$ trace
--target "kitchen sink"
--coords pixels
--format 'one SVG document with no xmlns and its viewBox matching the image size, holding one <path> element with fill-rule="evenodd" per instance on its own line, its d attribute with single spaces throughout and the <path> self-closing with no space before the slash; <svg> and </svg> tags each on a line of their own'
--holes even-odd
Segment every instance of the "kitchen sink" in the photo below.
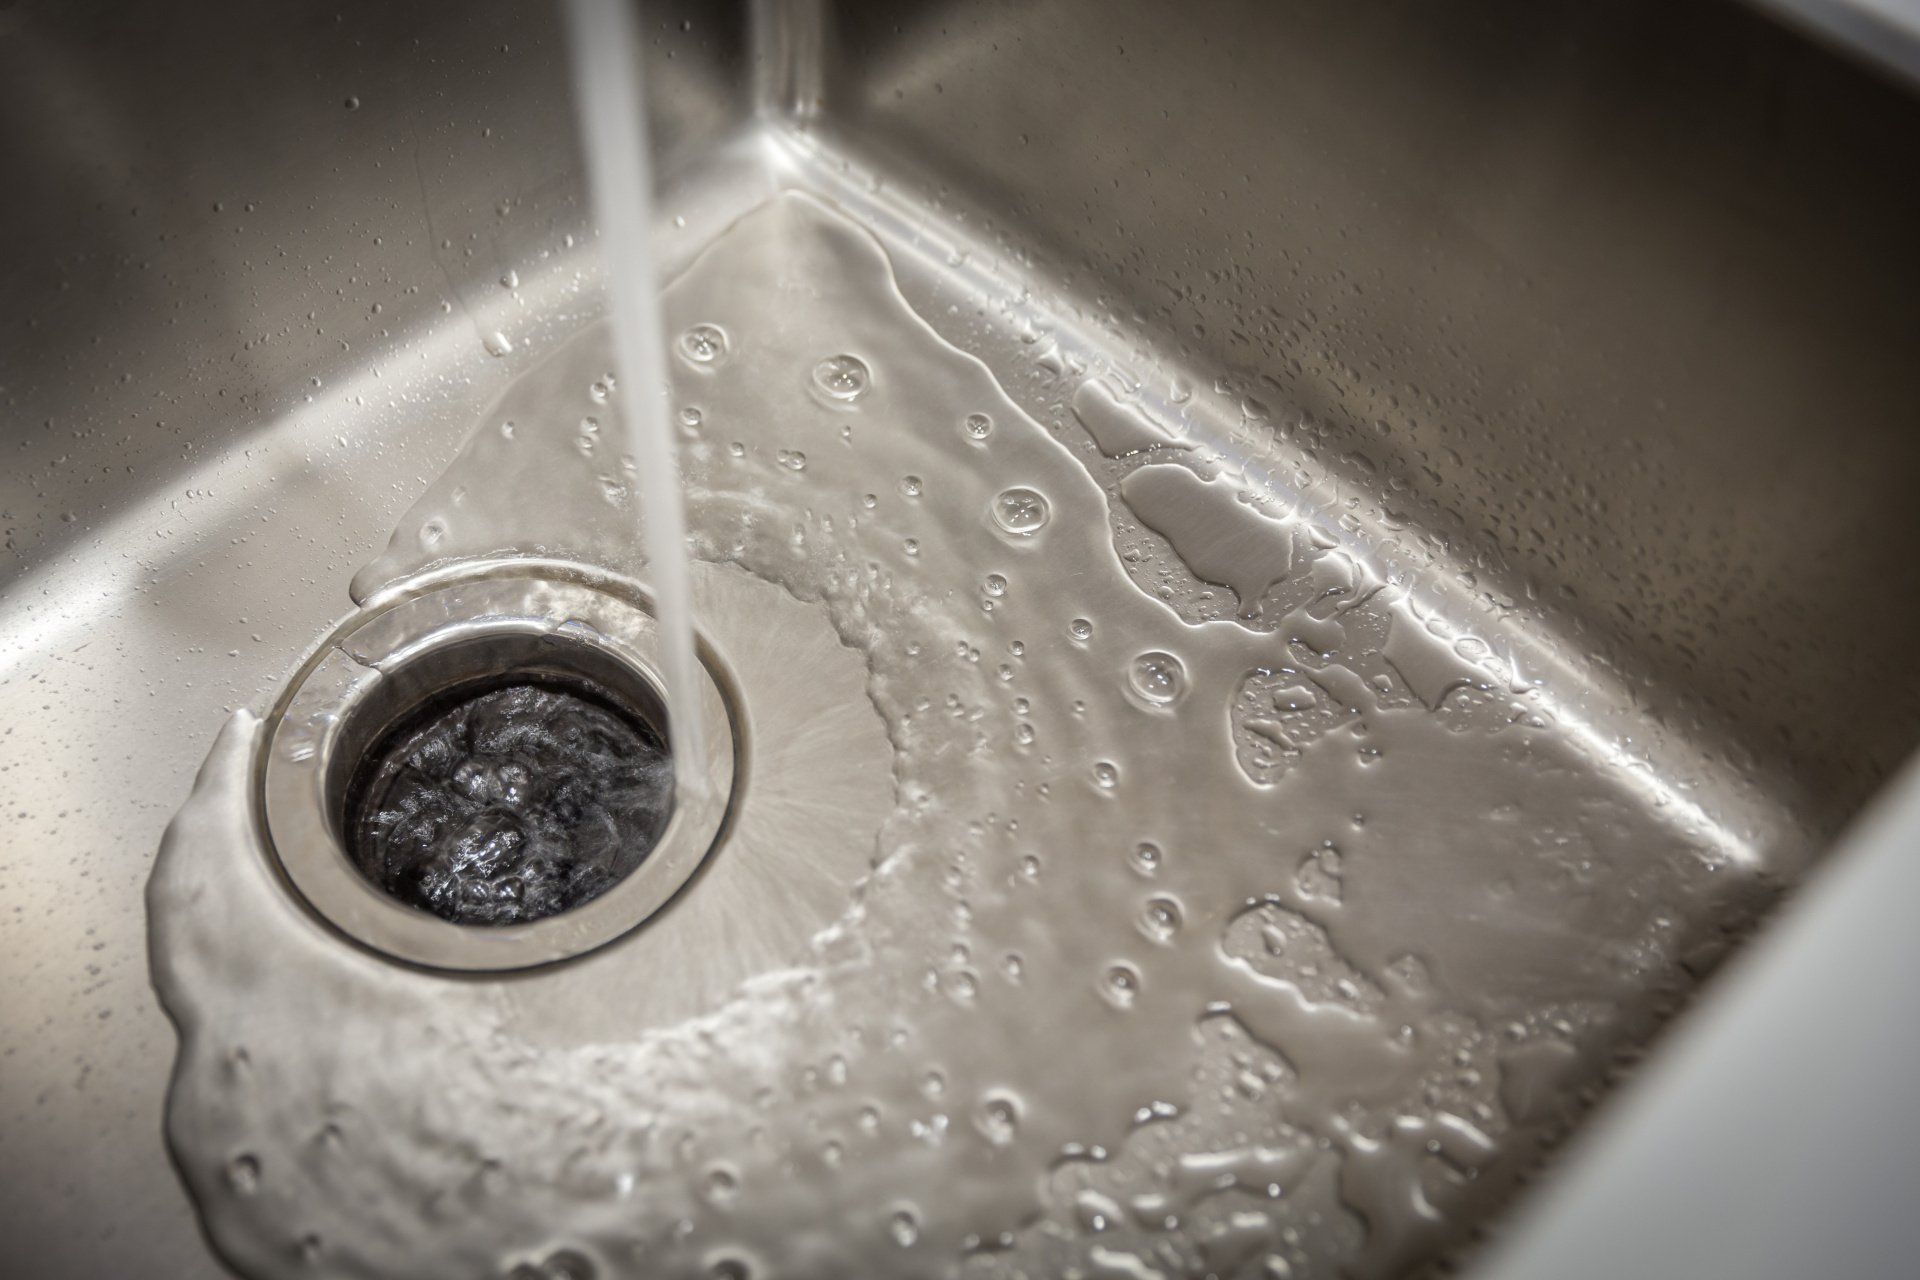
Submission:
<svg viewBox="0 0 1920 1280">
<path fill-rule="evenodd" d="M 1920 739 L 1920 533 L 1908 492 L 1920 466 L 1920 102 L 1909 83 L 1757 5 L 1019 0 L 644 5 L 660 272 L 695 540 L 695 587 L 731 808 L 631 915 L 515 949 L 447 942 L 337 869 L 294 860 L 283 805 L 342 803 L 299 750 L 362 739 L 334 724 L 408 643 L 446 625 L 470 672 L 478 618 L 541 672 L 585 618 L 629 617 L 648 597 L 614 445 L 605 297 L 559 10 L 527 5 L 18 3 L 0 6 L 0 291 L 0 877 L 8 902 L 0 1028 L 0 1234 L 38 1275 L 1204 1275 L 1394 1275 L 1474 1263 L 1647 1054 L 1792 898 Z"/>
</svg>

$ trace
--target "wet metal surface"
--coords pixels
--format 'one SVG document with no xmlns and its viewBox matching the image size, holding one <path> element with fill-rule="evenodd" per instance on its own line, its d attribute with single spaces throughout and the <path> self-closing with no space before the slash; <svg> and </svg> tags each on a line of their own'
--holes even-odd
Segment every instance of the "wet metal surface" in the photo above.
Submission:
<svg viewBox="0 0 1920 1280">
<path fill-rule="evenodd" d="M 907 303 L 1118 494 L 1110 531 L 1125 573 L 1197 622 L 1232 618 L 1331 539 L 1362 565 L 1396 564 L 1413 591 L 1366 672 L 1447 720 L 1474 683 L 1541 689 L 1583 764 L 1530 796 L 1575 827 L 1578 789 L 1594 783 L 1649 825 L 1698 831 L 1707 860 L 1786 881 L 1915 740 L 1916 534 L 1909 514 L 1916 257 L 1912 102 L 1732 6 L 1634 12 L 1488 4 L 1398 23 L 1336 5 L 1226 7 L 1197 21 L 1148 5 L 835 7 L 823 27 L 753 47 L 827 49 L 824 103 L 790 67 L 749 64 L 744 15 L 655 7 L 652 53 L 663 197 L 656 241 L 670 270 L 782 186 L 817 191 L 881 238 Z M 447 16 L 383 6 L 142 12 L 20 4 L 0 14 L 0 139 L 24 199 L 0 211 L 11 268 L 1 325 L 0 792 L 7 800 L 0 1146 L 23 1155 L 0 1203 L 0 1229 L 47 1275 L 214 1273 L 157 1129 L 174 1037 L 150 993 L 143 894 L 156 842 L 230 709 L 264 711 L 349 606 L 347 583 L 454 458 L 495 396 L 602 314 L 559 42 L 544 13 L 499 4 Z M 676 1019 L 795 961 L 867 868 L 890 799 L 865 786 L 891 757 L 858 657 L 777 588 L 714 578 L 702 616 L 719 619 L 761 744 L 800 743 L 815 722 L 842 744 L 812 806 L 791 795 L 743 812 L 734 853 L 792 845 L 864 850 L 799 887 L 793 931 L 702 951 L 688 986 L 640 992 L 639 1021 Z M 1364 689 L 1326 690 L 1271 669 L 1234 690 L 1235 769 L 1283 786 Z M 1411 834 L 1368 871 L 1284 830 L 1291 912 L 1344 881 L 1349 900 L 1420 902 L 1432 889 Z M 1558 874 L 1645 889 L 1665 864 L 1603 822 L 1590 846 L 1553 848 Z M 1373 829 L 1446 827 L 1474 777 L 1434 766 Z M 1243 490 L 1300 511 L 1300 536 L 1265 557 L 1215 516 Z M 715 861 L 686 907 L 767 914 L 751 857 Z M 775 614 L 818 660 L 804 701 L 763 698 L 792 653 L 759 637 Z M 1250 983 L 1270 945 L 1317 946 L 1300 920 L 1270 913 L 1241 926 Z M 1500 1105 L 1518 1115 L 1555 1090 L 1546 1050 L 1508 1069 Z M 1720 913 L 1700 908 L 1681 979 L 1710 968 Z M 1116 647 L 1114 688 L 1150 706 L 1165 670 L 1124 685 L 1141 645 Z M 1360 1003 L 1405 1000 L 1382 955 L 1361 966 Z M 807 128 L 750 119 L 753 92 L 806 111 Z M 1299 631 L 1308 644 L 1365 581 L 1351 576 Z M 522 1008 L 517 1025 L 557 1038 L 584 1034 L 568 1020 Z M 1576 939 L 1619 925 L 1604 914 L 1575 921 Z M 1234 625 L 1278 625 L 1287 600 Z"/>
</svg>

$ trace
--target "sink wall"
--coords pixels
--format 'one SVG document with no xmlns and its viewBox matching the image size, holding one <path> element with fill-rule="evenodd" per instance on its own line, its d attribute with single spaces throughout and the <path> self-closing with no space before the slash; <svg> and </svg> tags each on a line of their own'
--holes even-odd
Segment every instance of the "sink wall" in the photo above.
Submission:
<svg viewBox="0 0 1920 1280">
<path fill-rule="evenodd" d="M 1036 271 L 1101 302 L 1197 367 L 1239 370 L 1261 398 L 1310 421 L 1313 448 L 1345 465 L 1447 545 L 1481 590 L 1519 602 L 1622 671 L 1651 707 L 1725 743 L 1818 831 L 1829 833 L 1915 744 L 1920 692 L 1909 661 L 1920 639 L 1920 529 L 1906 498 L 1920 459 L 1920 307 L 1920 98 L 1740 4 L 1243 4 L 838 4 L 830 21 L 827 117 L 916 177 L 929 198 L 971 204 L 1037 257 Z"/>
</svg>

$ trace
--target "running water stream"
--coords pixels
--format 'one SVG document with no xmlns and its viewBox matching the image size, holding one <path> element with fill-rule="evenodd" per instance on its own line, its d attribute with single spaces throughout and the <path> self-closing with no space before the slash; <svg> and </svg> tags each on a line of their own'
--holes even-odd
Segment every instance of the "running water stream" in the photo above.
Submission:
<svg viewBox="0 0 1920 1280">
<path fill-rule="evenodd" d="M 595 213 L 604 250 L 611 309 L 614 364 L 626 392 L 617 409 L 629 439 L 665 667 L 669 740 L 674 760 L 688 763 L 705 758 L 699 718 L 690 711 L 697 701 L 697 676 L 683 495 L 667 411 L 664 331 L 650 244 L 651 182 L 644 96 L 633 11 L 627 0 L 569 0 L 566 11 L 575 73 L 577 103 Z M 684 767 L 675 770 L 676 789 L 704 786 L 702 770 Z"/>
</svg>

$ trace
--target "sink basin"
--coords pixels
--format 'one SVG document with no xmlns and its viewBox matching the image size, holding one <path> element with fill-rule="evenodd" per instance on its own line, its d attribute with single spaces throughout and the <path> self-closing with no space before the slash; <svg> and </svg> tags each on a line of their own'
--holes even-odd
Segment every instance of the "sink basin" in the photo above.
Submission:
<svg viewBox="0 0 1920 1280">
<path fill-rule="evenodd" d="M 1245 990 L 1192 991 L 1200 1048 L 1150 1043 L 1118 1021 L 1087 1073 L 1166 1053 L 1194 1097 L 1137 1096 L 1110 1117 L 1127 1146 L 1063 1132 L 1042 1177 L 982 1195 L 958 1249 L 900 1272 L 1211 1267 L 1225 1274 L 1394 1274 L 1472 1249 L 1720 962 L 1764 924 L 1920 739 L 1920 524 L 1910 514 L 1920 350 L 1920 105 L 1910 88 L 1756 10 L 1726 3 L 1394 5 L 840 2 L 646 6 L 644 26 L 668 315 L 751 294 L 737 245 L 759 245 L 768 264 L 826 244 L 904 335 L 900 355 L 995 399 L 995 426 L 1073 461 L 1086 504 L 1070 553 L 1112 577 L 1095 648 L 1186 627 L 1237 662 L 1208 711 L 1231 785 L 1266 806 L 1243 855 L 1267 859 L 1217 939 Z M 0 241 L 8 257 L 0 335 L 0 794 L 7 800 L 0 1149 L 11 1153 L 0 1233 L 48 1276 L 270 1274 L 299 1262 L 309 1227 L 261 1209 L 197 1219 L 162 1132 L 169 1097 L 209 1097 L 227 1031 L 259 1018 L 255 1063 L 299 1037 L 239 995 L 152 988 L 146 892 L 163 832 L 200 770 L 245 779 L 245 755 L 214 751 L 229 715 L 267 715 L 356 604 L 349 585 L 371 563 L 377 590 L 435 565 L 420 530 L 501 403 L 593 342 L 606 308 L 557 14 L 531 6 L 21 4 L 0 8 Z M 1184 1056 L 1256 1052 L 1207 1042 L 1213 1000 L 1279 1062 L 1220 1125 L 1280 1113 L 1340 1032 L 1323 1010 L 1407 1019 L 1408 1036 L 1461 1055 L 1449 1072 L 1288 1128 L 1314 1160 L 1209 1166 L 1218 1143 L 1166 1156 L 1198 1187 L 1174 1226 L 1137 1207 L 1116 1235 L 1101 1167 L 1169 1178 L 1127 1126 L 1198 1108 Z M 180 1172 L 203 1200 L 218 1176 L 186 1112 L 171 1118 Z M 423 1211 L 335 1270 L 376 1275 L 415 1248 Z M 1169 787 L 1166 846 L 1222 828 L 1221 812 L 1182 805 Z M 1126 854 L 1061 838 L 1047 877 Z M 568 1275 L 572 1246 L 522 1240 L 530 1266 Z M 949 583 L 972 603 L 992 566 L 959 555 Z M 159 883 L 156 914 L 192 910 L 181 883 Z M 1314 1018 L 1256 1009 L 1261 981 Z M 1117 966 L 1105 995 L 1124 1007 L 1142 975 Z M 1199 766 L 1145 755 L 1121 779 Z M 721 1276 L 760 1273 L 730 1254 L 699 1255 Z M 891 872 L 937 896 L 941 866 Z M 592 1039 L 554 1012 L 539 1034 Z M 596 1238 L 592 1267 L 626 1274 Z"/>
</svg>

